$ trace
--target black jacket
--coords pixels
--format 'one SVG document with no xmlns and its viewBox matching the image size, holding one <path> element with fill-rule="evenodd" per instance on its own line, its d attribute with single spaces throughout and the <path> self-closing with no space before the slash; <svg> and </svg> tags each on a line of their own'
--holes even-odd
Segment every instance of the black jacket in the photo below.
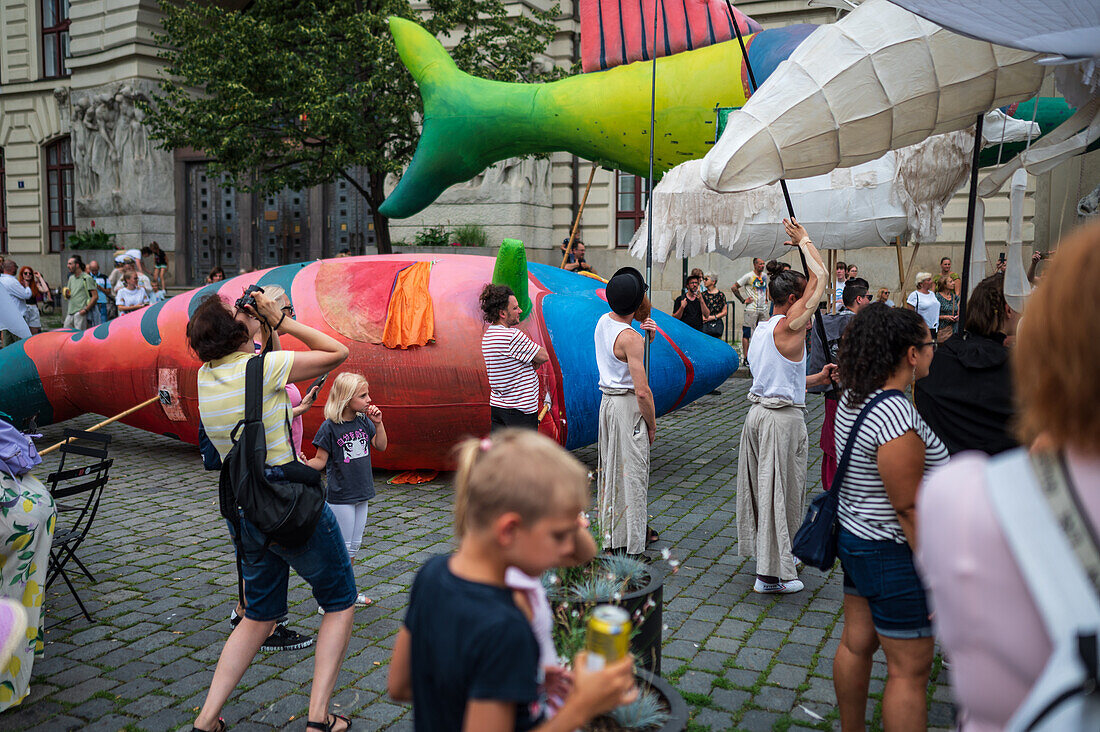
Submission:
<svg viewBox="0 0 1100 732">
<path fill-rule="evenodd" d="M 932 362 L 928 376 L 916 383 L 915 402 L 918 412 L 944 443 L 951 455 L 966 450 L 979 450 L 992 455 L 1016 447 L 1017 443 L 1009 429 L 1014 412 L 1009 354 L 1002 333 L 988 338 L 964 331 L 952 336 L 939 347 Z"/>
</svg>

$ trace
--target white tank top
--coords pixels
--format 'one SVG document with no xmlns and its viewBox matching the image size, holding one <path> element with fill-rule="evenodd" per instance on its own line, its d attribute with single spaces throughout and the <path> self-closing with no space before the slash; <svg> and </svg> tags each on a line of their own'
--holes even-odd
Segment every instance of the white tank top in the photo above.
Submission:
<svg viewBox="0 0 1100 732">
<path fill-rule="evenodd" d="M 796 406 L 804 406 L 806 391 L 806 355 L 804 349 L 801 359 L 797 362 L 789 360 L 778 351 L 774 339 L 774 329 L 784 315 L 775 315 L 770 319 L 759 324 L 753 334 L 748 351 L 748 358 L 753 378 L 750 394 L 765 398 L 779 398 L 788 400 Z"/>
<path fill-rule="evenodd" d="M 623 389 L 634 389 L 634 384 L 627 363 L 617 358 L 614 353 L 615 341 L 624 330 L 631 329 L 631 325 L 613 319 L 609 313 L 604 315 L 598 320 L 594 333 L 595 353 L 599 376 L 599 384 L 600 388 Z"/>
</svg>

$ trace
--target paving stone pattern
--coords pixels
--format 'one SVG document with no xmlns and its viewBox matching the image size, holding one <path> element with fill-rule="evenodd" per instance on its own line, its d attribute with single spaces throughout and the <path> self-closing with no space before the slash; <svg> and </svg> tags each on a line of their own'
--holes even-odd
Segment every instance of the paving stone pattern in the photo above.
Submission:
<svg viewBox="0 0 1100 732">
<path fill-rule="evenodd" d="M 203 472 L 196 448 L 121 425 L 112 425 L 114 469 L 90 538 L 78 553 L 97 579 L 76 578 L 76 585 L 94 617 L 92 624 L 79 615 L 47 630 L 45 657 L 35 662 L 31 696 L 21 705 L 0 715 L 4 730 L 190 730 L 228 631 L 236 590 L 233 553 L 224 523 L 218 516 L 215 473 Z M 764 596 L 752 592 L 754 562 L 736 555 L 735 494 L 738 443 L 747 406 L 744 370 L 714 394 L 660 420 L 652 453 L 651 522 L 681 565 L 665 586 L 663 669 L 690 705 L 692 730 L 838 729 L 831 677 L 832 660 L 842 628 L 840 572 L 804 571 L 805 591 L 791 596 Z M 354 568 L 360 589 L 374 599 L 374 605 L 357 611 L 355 628 L 334 699 L 336 710 L 354 717 L 356 729 L 412 729 L 410 708 L 390 702 L 385 693 L 388 660 L 416 569 L 426 558 L 451 549 L 451 488 L 446 479 L 418 486 L 384 484 L 389 474 L 379 470 L 363 548 Z M 313 656 L 308 650 L 258 655 L 223 714 L 233 730 L 304 729 Z M 289 599 L 291 628 L 315 635 L 320 620 L 307 586 L 292 573 Z M 931 727 L 950 727 L 954 713 L 945 671 L 938 655 L 928 695 Z M 810 484 L 819 490 L 817 440 L 823 411 L 820 397 L 812 397 L 807 416 L 811 438 Z M 867 714 L 872 729 L 881 728 L 881 700 L 886 668 L 881 654 L 874 668 Z M 78 612 L 72 597 L 59 580 L 47 593 L 50 623 Z M 593 446 L 575 453 L 594 470 L 598 456 Z M 61 426 L 45 428 L 41 446 L 60 440 Z M 58 463 L 55 452 L 37 472 L 43 476 Z M 98 420 L 88 416 L 64 425 L 86 427 Z"/>
</svg>

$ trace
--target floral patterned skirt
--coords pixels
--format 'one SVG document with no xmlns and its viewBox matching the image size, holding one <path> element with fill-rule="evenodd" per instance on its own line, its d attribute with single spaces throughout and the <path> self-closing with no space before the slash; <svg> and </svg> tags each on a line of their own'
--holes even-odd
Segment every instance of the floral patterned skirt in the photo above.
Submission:
<svg viewBox="0 0 1100 732">
<path fill-rule="evenodd" d="M 54 502 L 46 486 L 31 474 L 16 478 L 6 473 L 0 473 L 0 597 L 11 598 L 21 602 L 28 615 L 26 638 L 19 643 L 10 661 L 0 671 L 0 712 L 18 704 L 28 695 L 34 657 L 43 653 L 43 604 L 50 549 L 55 528 L 56 512 Z"/>
</svg>

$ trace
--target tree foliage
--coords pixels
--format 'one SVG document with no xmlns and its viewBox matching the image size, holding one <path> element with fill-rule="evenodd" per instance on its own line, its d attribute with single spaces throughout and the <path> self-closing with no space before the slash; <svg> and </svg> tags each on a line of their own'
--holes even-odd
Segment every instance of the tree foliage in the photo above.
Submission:
<svg viewBox="0 0 1100 732">
<path fill-rule="evenodd" d="M 240 12 L 201 2 L 161 0 L 164 33 L 157 38 L 166 67 L 158 97 L 144 108 L 152 137 L 165 148 L 192 147 L 212 157 L 213 173 L 227 172 L 238 189 L 266 194 L 287 188 L 300 189 L 344 177 L 370 201 L 380 251 L 389 251 L 388 225 L 376 210 L 383 200 L 385 175 L 401 173 L 415 150 L 422 104 L 414 82 L 401 63 L 388 30 L 387 18 L 394 15 L 417 20 L 436 36 L 458 41 L 452 53 L 460 69 L 493 80 L 532 82 L 558 76 L 560 70 L 542 71 L 536 62 L 554 36 L 558 5 L 545 12 L 526 8 L 510 16 L 501 0 L 428 0 L 424 14 L 415 13 L 407 0 L 257 0 Z M 360 186 L 351 173 L 356 165 L 369 171 L 369 186 Z"/>
</svg>

